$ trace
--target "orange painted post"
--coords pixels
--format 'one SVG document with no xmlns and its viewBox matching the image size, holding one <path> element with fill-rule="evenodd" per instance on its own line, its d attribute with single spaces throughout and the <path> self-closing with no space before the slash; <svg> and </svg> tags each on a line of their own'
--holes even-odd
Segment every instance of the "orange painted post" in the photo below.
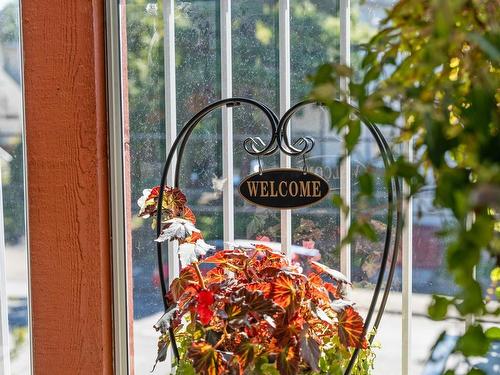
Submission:
<svg viewBox="0 0 500 375">
<path fill-rule="evenodd" d="M 105 56 L 105 31 L 104 0 L 83 1 L 79 0 L 49 1 L 23 0 L 22 9 L 28 186 L 29 208 L 29 233 L 32 313 L 33 319 L 33 358 L 35 374 L 84 374 L 92 375 L 113 373 L 112 350 L 112 316 L 108 178 Z"/>
</svg>

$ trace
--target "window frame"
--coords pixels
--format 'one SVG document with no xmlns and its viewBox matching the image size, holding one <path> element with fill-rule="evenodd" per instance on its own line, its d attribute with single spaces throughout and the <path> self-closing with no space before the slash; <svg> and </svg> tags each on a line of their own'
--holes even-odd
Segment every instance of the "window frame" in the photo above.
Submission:
<svg viewBox="0 0 500 375">
<path fill-rule="evenodd" d="M 124 135 L 122 126 L 124 102 L 122 90 L 123 86 L 122 77 L 120 34 L 123 27 L 125 0 L 107 2 L 108 87 L 109 122 L 110 126 L 110 160 L 111 196 L 113 247 L 113 259 L 115 367 L 118 373 L 133 373 L 133 345 L 128 335 L 132 333 L 127 302 L 132 297 L 127 283 L 131 274 L 129 254 L 127 248 L 126 214 L 127 210 L 126 203 L 124 165 L 126 155 L 123 148 Z M 412 261 L 412 199 L 404 201 L 404 222 L 411 224 L 404 227 L 402 238 L 402 317 L 401 358 L 402 374 L 411 374 Z M 163 10 L 165 28 L 164 49 L 165 93 L 165 124 L 176 124 L 175 35 L 175 0 L 165 0 Z M 279 0 L 279 111 L 281 116 L 290 106 L 291 91 L 290 78 L 290 0 Z M 232 49 L 231 26 L 231 0 L 219 0 L 220 12 L 221 68 L 221 99 L 232 96 Z M 223 178 L 233 181 L 233 143 L 232 108 L 223 108 L 222 113 L 222 122 Z M 340 0 L 339 12 L 340 20 L 340 62 L 350 67 L 351 57 L 351 0 Z M 232 242 L 234 238 L 234 197 L 232 184 L 225 184 L 223 192 L 223 237 L 225 242 Z M 347 154 L 340 166 L 340 194 L 344 201 L 351 202 L 351 158 Z M 286 252 L 291 246 L 292 223 L 290 210 L 281 210 L 282 249 Z M 340 271 L 351 278 L 351 245 L 347 244 L 341 247 L 340 258 Z M 350 213 L 340 215 L 340 239 L 346 238 L 351 220 Z M 178 274 L 179 270 L 172 251 L 168 251 L 169 283 Z M 170 148 L 175 139 L 177 131 L 176 126 L 166 126 L 166 151 Z M 289 167 L 291 163 L 290 157 L 281 153 L 280 158 L 280 167 Z M 406 155 L 411 158 L 412 147 L 409 142 L 404 148 Z M 173 185 L 173 169 L 167 176 L 167 184 Z M 348 86 L 348 81 L 343 77 L 339 83 L 345 90 Z M 403 187 L 405 193 L 409 191 L 406 183 Z"/>
</svg>

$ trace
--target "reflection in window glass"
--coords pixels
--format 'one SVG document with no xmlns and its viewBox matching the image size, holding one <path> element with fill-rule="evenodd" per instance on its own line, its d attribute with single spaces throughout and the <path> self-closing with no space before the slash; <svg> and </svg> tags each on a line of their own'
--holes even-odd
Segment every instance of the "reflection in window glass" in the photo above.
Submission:
<svg viewBox="0 0 500 375">
<path fill-rule="evenodd" d="M 147 221 L 137 218 L 136 200 L 144 189 L 158 184 L 161 170 L 166 157 L 165 127 L 173 124 L 165 124 L 165 102 L 164 85 L 164 32 L 162 3 L 135 0 L 127 3 L 126 10 L 128 81 L 126 85 L 129 110 L 128 117 L 130 145 L 130 164 L 131 214 L 130 219 L 132 256 L 134 323 L 130 338 L 133 342 L 134 354 L 131 359 L 136 374 L 143 374 L 151 371 L 156 357 L 156 335 L 152 327 L 164 310 L 160 293 L 153 231 Z M 178 130 L 201 108 L 220 97 L 219 68 L 219 10 L 217 1 L 178 1 L 175 5 L 176 84 L 177 126 Z M 208 242 L 222 246 L 222 201 L 219 190 L 213 188 L 221 174 L 220 129 L 220 112 L 215 112 L 206 118 L 192 134 L 187 145 L 187 151 L 182 160 L 182 172 L 180 176 L 180 184 L 197 216 L 197 225 L 204 233 Z M 165 261 L 164 270 L 168 276 L 168 268 Z"/>
<path fill-rule="evenodd" d="M 412 368 L 417 373 L 421 373 L 426 367 L 426 363 L 432 348 L 440 334 L 445 330 L 451 336 L 459 334 L 464 328 L 464 322 L 453 319 L 437 322 L 430 320 L 427 316 L 427 308 L 431 300 L 432 294 L 450 295 L 457 292 L 450 275 L 447 273 L 444 254 L 447 243 L 446 238 L 439 236 L 438 232 L 442 232 L 454 225 L 451 213 L 434 208 L 432 202 L 434 194 L 431 181 L 430 186 L 414 197 L 413 202 L 413 291 L 412 306 L 413 310 L 412 323 L 414 348 L 412 362 Z"/>
<path fill-rule="evenodd" d="M 362 217 L 369 221 L 375 231 L 377 238 L 373 242 L 359 236 L 353 241 L 351 253 L 352 280 L 354 285 L 353 298 L 366 313 L 373 294 L 373 290 L 379 273 L 384 246 L 387 227 L 387 207 L 388 191 L 383 178 L 384 170 L 384 164 L 377 145 L 367 128 L 363 126 L 359 144 L 355 148 L 351 157 L 351 176 L 352 216 L 354 221 Z M 380 345 L 375 363 L 375 374 L 396 373 L 401 373 L 401 361 L 402 357 L 401 342 L 402 335 L 401 272 L 400 259 L 393 280 L 391 291 L 375 341 Z M 362 44 L 368 42 L 370 38 L 377 30 L 378 25 L 385 15 L 385 10 L 394 2 L 390 0 L 377 0 L 373 1 L 352 1 L 351 6 L 351 63 L 354 73 L 359 69 L 363 54 Z M 375 192 L 374 200 L 366 201 L 357 201 L 356 197 L 359 191 L 358 176 L 368 170 L 374 174 Z M 383 129 L 383 134 L 390 145 L 397 133 L 388 129 Z M 397 154 L 399 150 L 392 149 Z"/>
<path fill-rule="evenodd" d="M 339 162 L 342 151 L 340 137 L 330 129 L 330 116 L 328 111 L 316 105 L 308 105 L 294 116 L 291 127 L 291 142 L 300 137 L 309 136 L 314 138 L 316 142 L 314 149 L 306 156 L 306 165 L 309 170 L 318 174 L 326 179 L 332 192 L 321 202 L 311 207 L 292 211 L 292 243 L 297 246 L 301 246 L 306 256 L 293 254 L 307 270 L 307 259 L 318 259 L 323 263 L 336 269 L 340 268 L 338 251 L 340 214 L 338 208 L 334 207 L 331 200 L 333 193 L 338 194 L 340 186 L 339 171 Z M 307 75 L 314 73 L 319 65 L 328 61 L 339 62 L 340 22 L 338 13 L 339 3 L 335 0 L 317 0 L 313 1 L 291 1 L 290 34 L 291 68 L 291 99 L 292 105 L 304 99 L 311 87 L 306 79 Z M 292 157 L 292 167 L 303 168 L 304 162 L 302 157 Z"/>
<path fill-rule="evenodd" d="M 150 329 L 152 322 L 163 309 L 159 288 L 156 257 L 151 226 L 144 220 L 137 217 L 137 198 L 142 195 L 142 190 L 158 184 L 158 172 L 161 168 L 165 158 L 164 88 L 163 45 L 163 28 L 161 11 L 156 5 L 137 0 L 127 4 L 126 9 L 127 60 L 123 63 L 128 73 L 123 100 L 127 103 L 129 111 L 125 115 L 125 132 L 129 137 L 129 152 L 130 172 L 129 181 L 130 196 L 129 225 L 132 257 L 133 313 L 133 329 L 130 336 L 134 349 L 130 364 L 136 373 L 144 373 L 151 370 L 155 358 L 154 341 L 154 332 Z"/>
<path fill-rule="evenodd" d="M 0 304 L 0 353 L 0 373 L 6 372 L 13 375 L 24 375 L 30 373 L 30 361 L 28 315 L 28 285 L 27 252 L 25 232 L 24 181 L 22 84 L 19 21 L 19 2 L 14 0 L 0 1 L 0 180 L 0 198 L 3 197 L 0 207 L 0 232 Z M 2 358 L 4 349 L 8 358 Z"/>
<path fill-rule="evenodd" d="M 129 247 L 132 253 L 134 330 L 130 337 L 135 351 L 131 359 L 137 374 L 149 372 L 156 356 L 156 334 L 151 328 L 163 310 L 160 293 L 153 232 L 147 222 L 137 218 L 135 201 L 144 188 L 158 184 L 160 171 L 166 155 L 165 127 L 173 126 L 178 130 L 201 108 L 221 97 L 221 29 L 220 0 L 175 1 L 175 98 L 165 97 L 164 74 L 165 46 L 162 2 L 131 0 L 126 2 L 126 26 L 125 103 L 125 136 L 129 138 L 130 199 L 129 226 L 131 233 Z M 242 143 L 249 136 L 259 136 L 266 144 L 271 138 L 270 126 L 262 113 L 249 105 L 243 104 L 233 109 L 234 179 L 228 182 L 222 181 L 222 115 L 218 109 L 204 119 L 192 133 L 183 156 L 179 181 L 198 220 L 197 225 L 204 233 L 207 242 L 223 248 L 223 222 L 222 189 L 224 183 L 232 183 L 234 187 L 235 239 L 262 240 L 278 244 L 281 240 L 279 211 L 256 207 L 243 201 L 236 190 L 242 178 L 259 170 L 259 160 L 243 151 Z M 339 270 L 339 234 L 340 214 L 331 201 L 331 195 L 340 191 L 339 159 L 342 154 L 341 137 L 330 130 L 330 113 L 312 103 L 295 114 L 291 127 L 291 141 L 304 136 L 313 136 L 317 145 L 305 159 L 307 168 L 325 178 L 332 189 L 330 196 L 314 206 L 292 211 L 292 244 L 299 247 L 303 255 L 295 254 L 295 259 L 305 265 L 307 258 L 315 258 Z M 280 73 L 279 68 L 279 0 L 231 0 L 232 96 L 253 98 L 267 105 L 279 114 Z M 424 318 L 431 293 L 452 294 L 454 285 L 446 274 L 443 256 L 446 241 L 435 234 L 447 225 L 447 214 L 433 209 L 430 189 L 414 199 L 413 254 L 414 333 L 413 370 L 417 373 L 425 367 L 426 356 L 438 332 L 436 323 Z M 373 200 L 352 206 L 352 217 L 366 216 L 378 234 L 375 243 L 358 237 L 352 245 L 352 277 L 354 288 L 351 298 L 366 315 L 379 270 L 386 230 L 387 190 L 382 177 L 384 166 L 379 150 L 370 133 L 364 128 L 358 145 L 351 157 L 351 183 L 353 199 L 359 191 L 358 176 L 369 168 L 375 175 L 376 195 Z M 310 86 L 305 78 L 324 62 L 340 62 L 340 33 L 339 0 L 290 0 L 291 105 L 306 97 Z M 398 264 L 392 290 L 376 341 L 382 345 L 377 351 L 376 374 L 401 374 L 401 352 L 402 325 L 401 264 Z M 362 44 L 370 39 L 393 0 L 352 0 L 351 5 L 351 65 L 356 73 L 363 56 Z M 175 100 L 177 124 L 165 124 L 166 104 Z M 279 154 L 261 159 L 263 169 L 279 166 Z M 478 276 L 484 283 L 490 266 L 486 258 L 483 267 L 478 268 Z M 463 327 L 460 322 L 448 320 L 443 324 L 458 331 Z M 305 165 L 302 157 L 292 157 L 292 167 L 301 168 Z M 398 134 L 384 128 L 384 135 L 390 143 Z M 15 155 L 14 143 L 9 144 L 11 154 Z"/>
<path fill-rule="evenodd" d="M 235 0 L 232 3 L 232 25 L 233 97 L 248 97 L 259 101 L 267 105 L 277 114 L 279 109 L 278 1 L 268 0 L 247 1 Z M 235 239 L 257 239 L 265 241 L 280 242 L 280 215 L 278 211 L 253 206 L 243 201 L 236 188 L 245 176 L 258 171 L 259 166 L 257 158 L 246 153 L 242 146 L 243 141 L 248 137 L 260 136 L 264 142 L 268 143 L 272 134 L 270 125 L 264 115 L 258 110 L 245 105 L 241 108 L 237 108 L 233 111 L 234 135 L 234 173 L 235 195 L 234 199 L 235 223 Z M 262 168 L 279 167 L 279 154 L 261 159 Z"/>
<path fill-rule="evenodd" d="M 177 116 L 177 126 L 179 131 L 192 116 L 208 104 L 220 99 L 221 92 L 220 75 L 220 16 L 219 1 L 177 1 L 175 23 Z M 217 110 L 205 118 L 192 133 L 186 145 L 186 151 L 181 160 L 180 187 L 184 192 L 197 218 L 197 227 L 202 231 L 207 242 L 221 248 L 223 235 L 222 208 L 222 183 L 221 122 L 221 111 Z"/>
</svg>

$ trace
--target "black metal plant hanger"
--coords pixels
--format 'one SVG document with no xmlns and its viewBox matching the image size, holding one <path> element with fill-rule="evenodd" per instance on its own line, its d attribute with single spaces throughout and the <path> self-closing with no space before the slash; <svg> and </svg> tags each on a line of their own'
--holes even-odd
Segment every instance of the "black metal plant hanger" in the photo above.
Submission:
<svg viewBox="0 0 500 375">
<path fill-rule="evenodd" d="M 181 161 L 188 140 L 192 132 L 205 116 L 218 108 L 239 106 L 243 103 L 251 105 L 262 111 L 269 121 L 272 130 L 271 138 L 267 144 L 259 137 L 248 137 L 243 143 L 244 150 L 251 155 L 259 157 L 273 154 L 279 150 L 290 156 L 303 156 L 313 149 L 315 142 L 311 137 L 301 137 L 291 144 L 288 135 L 287 129 L 292 116 L 304 106 L 315 103 L 322 104 L 312 100 L 305 100 L 291 107 L 280 120 L 268 106 L 253 99 L 236 97 L 217 101 L 205 107 L 192 117 L 180 131 L 170 149 L 163 170 L 159 190 L 158 205 L 162 202 L 167 175 L 176 152 L 177 156 L 174 181 L 174 187 L 178 188 Z M 386 274 L 388 259 L 391 258 L 382 298 L 373 326 L 373 331 L 368 340 L 372 343 L 382 318 L 390 291 L 396 267 L 402 232 L 402 206 L 401 185 L 398 178 L 392 177 L 387 185 L 388 192 L 387 211 L 387 226 L 383 253 L 379 272 L 371 303 L 365 321 L 365 335 L 372 320 Z M 378 127 L 362 115 L 355 107 L 351 106 L 354 113 L 368 129 L 377 144 L 385 166 L 387 170 L 394 162 L 393 154 L 385 138 Z M 163 260 L 162 243 L 157 241 L 157 253 L 160 283 L 165 312 L 172 308 L 166 300 L 167 288 L 163 267 Z M 173 329 L 169 323 L 169 335 L 174 355 L 178 361 L 179 354 Z M 349 375 L 355 364 L 360 349 L 356 348 L 343 375 Z M 162 210 L 158 206 L 156 218 L 157 224 L 162 222 Z M 156 225 L 157 238 L 161 233 L 161 224 Z M 395 226 L 395 236 L 392 235 Z"/>
</svg>

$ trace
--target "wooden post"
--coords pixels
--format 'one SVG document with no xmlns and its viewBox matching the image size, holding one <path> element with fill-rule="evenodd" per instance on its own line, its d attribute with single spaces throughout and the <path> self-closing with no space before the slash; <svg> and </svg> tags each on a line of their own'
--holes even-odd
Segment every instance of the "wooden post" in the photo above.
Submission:
<svg viewBox="0 0 500 375">
<path fill-rule="evenodd" d="M 79 0 L 51 1 L 23 0 L 22 14 L 27 162 L 28 218 L 31 282 L 32 329 L 33 339 L 33 366 L 35 374 L 113 374 L 110 241 L 109 218 L 105 50 L 105 31 L 104 0 L 83 1 Z"/>
</svg>

